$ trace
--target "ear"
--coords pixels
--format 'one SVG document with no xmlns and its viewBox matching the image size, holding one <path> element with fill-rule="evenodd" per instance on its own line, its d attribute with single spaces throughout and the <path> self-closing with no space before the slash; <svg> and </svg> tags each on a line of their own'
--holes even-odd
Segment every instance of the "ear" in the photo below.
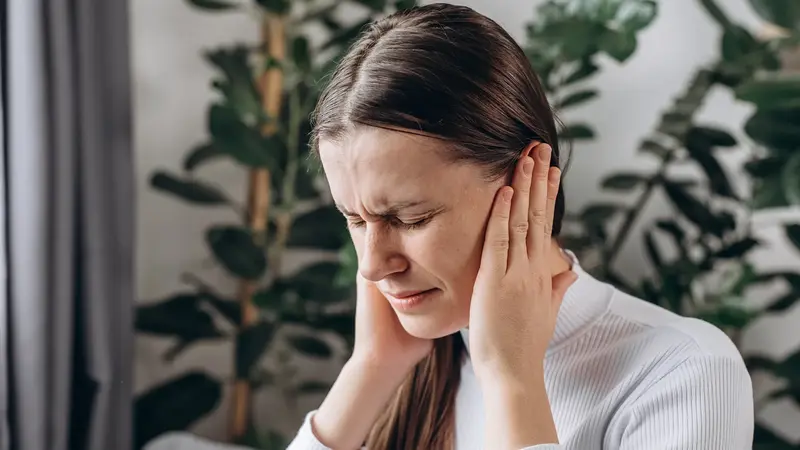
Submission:
<svg viewBox="0 0 800 450">
<path fill-rule="evenodd" d="M 520 159 L 530 155 L 534 148 L 540 144 L 541 144 L 541 142 L 534 140 L 533 140 L 524 148 L 520 156 Z"/>
</svg>

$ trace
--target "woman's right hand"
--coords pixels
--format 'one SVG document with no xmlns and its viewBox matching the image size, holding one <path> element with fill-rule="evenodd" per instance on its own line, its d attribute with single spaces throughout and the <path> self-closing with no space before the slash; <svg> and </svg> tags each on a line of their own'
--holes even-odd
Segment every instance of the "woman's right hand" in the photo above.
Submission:
<svg viewBox="0 0 800 450">
<path fill-rule="evenodd" d="M 418 338 L 408 334 L 401 324 L 395 312 L 388 301 L 375 284 L 358 274 L 357 279 L 357 301 L 355 325 L 355 342 L 352 360 L 365 364 L 381 367 L 406 374 L 420 361 L 432 351 L 433 340 Z"/>
<path fill-rule="evenodd" d="M 355 327 L 355 342 L 353 354 L 342 370 L 322 404 L 312 418 L 312 429 L 318 440 L 328 448 L 343 449 L 360 448 L 376 420 L 385 409 L 387 404 L 402 382 L 418 362 L 432 351 L 433 341 L 414 337 L 406 332 L 388 301 L 373 283 L 365 279 L 359 274 L 357 278 L 357 301 Z"/>
</svg>

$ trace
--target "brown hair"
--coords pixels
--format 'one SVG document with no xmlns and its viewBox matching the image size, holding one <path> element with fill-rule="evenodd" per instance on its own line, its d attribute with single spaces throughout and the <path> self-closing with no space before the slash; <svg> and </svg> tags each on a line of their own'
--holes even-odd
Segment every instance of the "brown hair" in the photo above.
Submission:
<svg viewBox="0 0 800 450">
<path fill-rule="evenodd" d="M 320 139 L 341 140 L 354 126 L 372 126 L 434 136 L 447 142 L 453 159 L 483 166 L 488 177 L 510 176 L 525 147 L 533 140 L 549 143 L 553 149 L 552 165 L 559 166 L 559 151 L 556 122 L 543 89 L 522 49 L 497 23 L 467 7 L 442 4 L 433 4 L 395 13 L 375 22 L 360 36 L 340 62 L 322 93 L 313 117 L 312 147 L 317 150 Z M 452 450 L 455 442 L 455 399 L 465 350 L 461 336 L 455 334 L 437 340 L 430 355 L 420 362 L 398 390 L 386 411 L 374 425 L 366 442 L 369 450 Z M 560 191 L 557 198 L 552 234 L 558 237 L 564 213 L 564 193 Z"/>
</svg>

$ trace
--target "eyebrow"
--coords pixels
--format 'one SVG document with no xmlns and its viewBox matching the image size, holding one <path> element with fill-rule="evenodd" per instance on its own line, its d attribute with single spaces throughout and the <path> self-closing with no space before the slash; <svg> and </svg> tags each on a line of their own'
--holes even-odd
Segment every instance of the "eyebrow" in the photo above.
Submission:
<svg viewBox="0 0 800 450">
<path fill-rule="evenodd" d="M 404 202 L 399 202 L 392 205 L 391 206 L 371 214 L 375 216 L 394 216 L 400 213 L 402 210 L 414 207 L 428 203 L 427 201 L 408 201 Z M 335 206 L 340 212 L 346 216 L 357 216 L 359 215 L 349 210 L 340 204 L 336 203 Z"/>
</svg>

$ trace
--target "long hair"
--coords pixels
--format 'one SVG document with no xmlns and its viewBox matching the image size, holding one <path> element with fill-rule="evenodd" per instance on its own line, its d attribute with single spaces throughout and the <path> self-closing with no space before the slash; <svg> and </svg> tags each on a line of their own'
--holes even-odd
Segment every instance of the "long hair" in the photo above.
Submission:
<svg viewBox="0 0 800 450">
<path fill-rule="evenodd" d="M 372 126 L 436 137 L 447 143 L 453 160 L 474 163 L 484 168 L 487 178 L 509 177 L 526 146 L 533 140 L 548 143 L 553 148 L 552 165 L 558 166 L 560 156 L 555 118 L 539 81 L 522 49 L 497 23 L 467 7 L 442 4 L 433 4 L 395 13 L 373 23 L 363 32 L 340 62 L 322 93 L 312 117 L 311 146 L 317 151 L 320 140 L 340 141 L 353 127 Z M 398 390 L 385 411 L 373 426 L 367 440 L 369 450 L 452 450 L 455 445 L 455 400 L 465 348 L 460 335 L 454 334 L 436 340 L 432 353 L 418 364 Z M 564 193 L 560 191 L 557 196 L 552 234 L 558 237 L 564 213 Z"/>
</svg>

